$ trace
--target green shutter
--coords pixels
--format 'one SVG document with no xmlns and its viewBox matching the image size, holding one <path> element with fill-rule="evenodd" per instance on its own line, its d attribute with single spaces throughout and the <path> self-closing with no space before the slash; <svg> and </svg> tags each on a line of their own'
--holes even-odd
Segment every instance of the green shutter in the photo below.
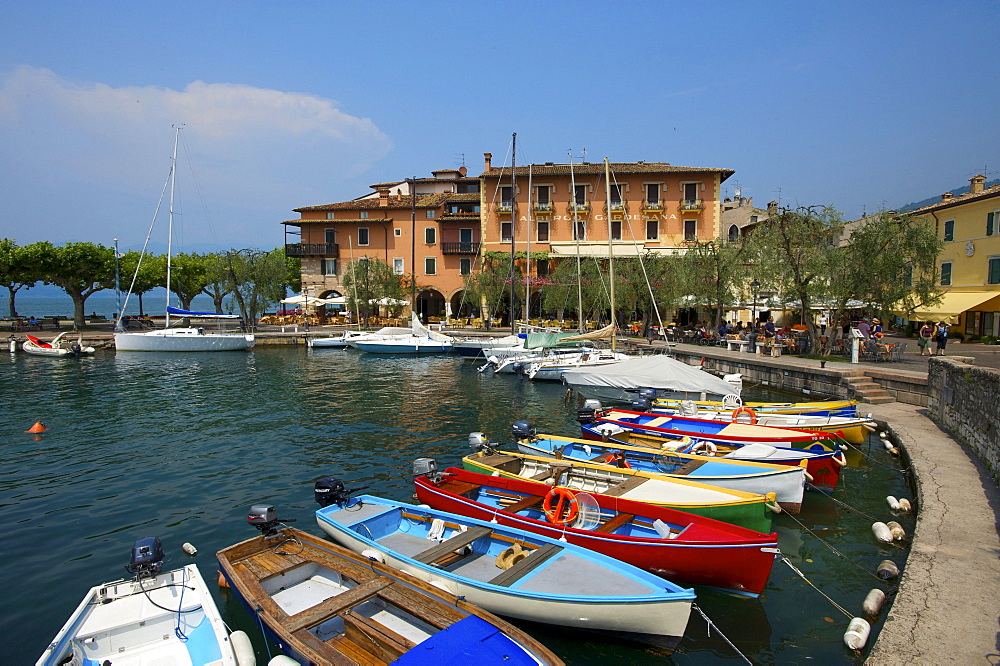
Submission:
<svg viewBox="0 0 1000 666">
<path fill-rule="evenodd" d="M 951 274 L 952 264 L 950 262 L 941 264 L 941 285 L 947 286 L 951 284 Z"/>
<path fill-rule="evenodd" d="M 989 212 L 987 216 L 986 233 L 987 236 L 992 236 L 994 233 L 995 212 Z"/>
<path fill-rule="evenodd" d="M 1000 258 L 995 257 L 989 260 L 988 280 L 988 284 L 1000 284 Z"/>
</svg>

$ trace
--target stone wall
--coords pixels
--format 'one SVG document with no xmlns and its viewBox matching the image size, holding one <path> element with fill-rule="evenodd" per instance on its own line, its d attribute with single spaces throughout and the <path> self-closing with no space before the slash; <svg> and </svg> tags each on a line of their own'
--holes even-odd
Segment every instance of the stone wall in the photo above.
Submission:
<svg viewBox="0 0 1000 666">
<path fill-rule="evenodd" d="M 957 439 L 967 445 L 987 466 L 995 480 L 1000 481 L 1000 370 L 970 365 L 955 357 L 935 357 L 930 360 L 928 374 L 928 412 L 930 417 Z"/>
</svg>

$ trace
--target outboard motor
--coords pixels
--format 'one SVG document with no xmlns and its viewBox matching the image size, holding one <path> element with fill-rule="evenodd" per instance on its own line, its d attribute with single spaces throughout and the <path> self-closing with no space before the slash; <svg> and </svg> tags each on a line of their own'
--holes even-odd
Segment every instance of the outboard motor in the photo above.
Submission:
<svg viewBox="0 0 1000 666">
<path fill-rule="evenodd" d="M 649 412 L 652 404 L 650 399 L 646 397 L 635 397 L 631 402 L 631 407 L 632 411 L 641 412 Z"/>
<path fill-rule="evenodd" d="M 156 537 L 145 537 L 136 541 L 132 548 L 130 563 L 124 568 L 138 580 L 145 577 L 155 577 L 162 569 L 164 557 L 161 541 Z"/>
<path fill-rule="evenodd" d="M 589 399 L 584 402 L 583 407 L 577 411 L 577 421 L 582 424 L 588 424 L 594 422 L 602 411 L 603 410 L 603 406 L 599 400 Z"/>
<path fill-rule="evenodd" d="M 412 470 L 414 477 L 422 476 L 426 476 L 430 481 L 436 485 L 440 485 L 445 475 L 439 472 L 435 458 L 419 458 L 414 460 Z"/>
<path fill-rule="evenodd" d="M 314 485 L 314 500 L 322 507 L 327 507 L 335 504 L 340 507 L 346 506 L 351 500 L 351 494 L 369 488 L 367 486 L 351 489 L 347 489 L 344 484 L 339 478 L 333 477 L 325 477 L 316 481 Z"/>
<path fill-rule="evenodd" d="M 641 397 L 648 398 L 652 403 L 657 397 L 657 393 L 656 389 L 650 388 L 645 388 L 640 390 L 638 395 Z"/>
<path fill-rule="evenodd" d="M 521 420 L 513 423 L 511 430 L 513 436 L 515 440 L 532 439 L 536 436 L 537 432 L 534 426 L 529 422 Z"/>
<path fill-rule="evenodd" d="M 266 504 L 255 504 L 250 507 L 247 520 L 249 524 L 258 529 L 265 538 L 277 535 L 280 523 L 295 522 L 295 519 L 278 519 L 276 512 L 274 507 Z"/>
<path fill-rule="evenodd" d="M 483 432 L 471 432 L 468 437 L 469 448 L 474 452 L 481 453 L 491 453 L 494 451 L 492 446 Z"/>
</svg>

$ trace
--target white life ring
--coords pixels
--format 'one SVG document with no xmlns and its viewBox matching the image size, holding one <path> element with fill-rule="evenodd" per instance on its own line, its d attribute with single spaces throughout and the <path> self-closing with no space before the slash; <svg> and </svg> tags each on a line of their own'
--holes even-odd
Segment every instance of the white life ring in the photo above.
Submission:
<svg viewBox="0 0 1000 666">
<path fill-rule="evenodd" d="M 717 454 L 717 447 L 715 443 L 705 440 L 699 440 L 694 446 L 692 450 L 692 454 L 707 455 L 711 456 Z"/>
</svg>

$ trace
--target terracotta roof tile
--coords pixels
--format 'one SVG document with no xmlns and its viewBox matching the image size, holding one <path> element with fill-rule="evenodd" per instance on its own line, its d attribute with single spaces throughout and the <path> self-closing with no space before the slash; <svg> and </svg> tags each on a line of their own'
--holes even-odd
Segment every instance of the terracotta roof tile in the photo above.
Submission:
<svg viewBox="0 0 1000 666">
<path fill-rule="evenodd" d="M 973 202 L 981 199 L 985 199 L 1000 196 L 1000 185 L 995 185 L 982 191 L 983 192 L 973 194 L 971 192 L 956 196 L 946 201 L 942 201 L 922 208 L 909 211 L 909 214 L 914 214 L 927 213 Z"/>
<path fill-rule="evenodd" d="M 637 162 L 633 163 L 609 163 L 612 174 L 677 173 L 721 173 L 723 181 L 735 173 L 734 170 L 728 169 L 704 167 L 691 167 L 675 166 L 668 163 L 650 162 Z M 548 163 L 540 165 L 520 166 L 515 168 L 515 176 L 527 176 L 530 170 L 533 177 L 538 178 L 549 176 L 570 176 L 570 163 L 564 163 L 556 164 Z M 604 171 L 604 163 L 584 163 L 573 163 L 573 174 L 578 175 L 602 175 Z M 494 167 L 480 174 L 480 178 L 496 178 L 510 175 L 511 171 L 510 167 Z"/>
</svg>

